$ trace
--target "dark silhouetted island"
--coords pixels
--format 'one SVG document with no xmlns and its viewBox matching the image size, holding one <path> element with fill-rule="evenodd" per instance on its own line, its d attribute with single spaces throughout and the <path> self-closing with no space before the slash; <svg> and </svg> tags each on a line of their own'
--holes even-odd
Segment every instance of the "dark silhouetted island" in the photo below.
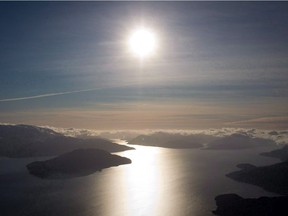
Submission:
<svg viewBox="0 0 288 216">
<path fill-rule="evenodd" d="M 55 158 L 49 160 L 43 161 L 36 161 L 31 163 L 26 166 L 30 173 L 31 174 L 41 178 L 68 178 L 72 177 L 83 176 L 91 174 L 97 171 L 101 171 L 103 169 L 124 164 L 130 164 L 131 160 L 127 158 L 111 154 L 103 150 L 97 149 L 78 149 L 71 152 L 63 154 Z"/>
<path fill-rule="evenodd" d="M 267 166 L 264 166 L 258 167 L 248 164 L 239 164 L 237 168 L 241 168 L 241 171 L 237 171 L 227 174 L 228 177 L 233 179 L 237 181 L 243 182 L 259 186 L 268 191 L 276 193 L 283 195 L 288 195 L 288 161 L 284 162 L 283 162 Z"/>
<path fill-rule="evenodd" d="M 65 153 L 76 149 L 83 148 L 93 148 L 102 149 L 109 152 L 116 152 L 134 149 L 130 147 L 113 143 L 109 140 L 98 137 L 93 138 L 89 139 L 85 139 L 65 136 L 50 129 L 46 128 L 28 125 L 0 125 L 0 156 L 15 158 L 23 157 L 48 156 L 53 156 Z"/>
<path fill-rule="evenodd" d="M 235 194 L 223 194 L 225 195 L 220 195 L 215 198 L 216 202 L 217 208 L 213 213 L 220 216 L 287 216 L 288 210 L 288 196 L 272 197 L 262 197 L 254 199 L 255 198 L 249 198 L 245 199 Z"/>
<path fill-rule="evenodd" d="M 286 145 L 280 149 L 278 149 L 268 152 L 261 153 L 260 155 L 270 157 L 277 158 L 283 161 L 284 161 L 288 160 L 288 146 Z"/>
</svg>

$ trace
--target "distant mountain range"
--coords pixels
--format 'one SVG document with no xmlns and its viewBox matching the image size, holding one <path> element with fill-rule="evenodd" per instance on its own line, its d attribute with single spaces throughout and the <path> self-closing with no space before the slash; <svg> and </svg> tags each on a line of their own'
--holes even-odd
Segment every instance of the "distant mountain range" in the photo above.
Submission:
<svg viewBox="0 0 288 216">
<path fill-rule="evenodd" d="M 276 145 L 277 144 L 273 141 L 268 139 L 252 137 L 246 134 L 236 133 L 235 133 L 228 136 L 221 137 L 214 140 L 206 144 L 206 149 L 240 149 L 255 148 L 259 147 Z"/>
<path fill-rule="evenodd" d="M 208 135 L 189 135 L 175 134 L 160 132 L 159 132 L 147 135 L 140 135 L 133 139 L 129 140 L 129 144 L 134 144 L 150 146 L 154 146 L 170 148 L 198 148 L 202 147 L 202 143 L 206 142 L 212 139 L 213 139 L 213 137 Z"/>
<path fill-rule="evenodd" d="M 275 145 L 274 141 L 268 139 L 251 137 L 250 135 L 239 133 L 235 133 L 230 135 L 222 136 L 222 137 L 210 135 L 200 134 L 188 134 L 190 135 L 182 134 L 176 134 L 160 132 L 147 135 L 140 135 L 133 139 L 129 140 L 129 144 L 134 144 L 150 146 L 155 146 L 169 148 L 201 148 L 214 150 L 235 149 L 240 149 L 253 148 L 267 146 L 271 145 Z"/>
<path fill-rule="evenodd" d="M 98 137 L 89 139 L 85 139 L 65 136 L 50 129 L 46 128 L 28 125 L 0 125 L 0 156 L 11 157 L 23 157 L 46 156 L 50 156 L 62 154 L 79 148 L 94 148 L 101 149 L 105 150 L 109 152 L 115 152 L 129 150 L 134 148 L 123 145 L 116 144 L 106 139 Z"/>
</svg>

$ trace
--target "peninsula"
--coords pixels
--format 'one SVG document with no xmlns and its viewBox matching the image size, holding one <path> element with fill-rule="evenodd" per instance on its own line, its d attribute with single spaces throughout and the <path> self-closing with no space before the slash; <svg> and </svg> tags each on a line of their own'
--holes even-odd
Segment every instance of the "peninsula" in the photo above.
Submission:
<svg viewBox="0 0 288 216">
<path fill-rule="evenodd" d="M 100 170 L 107 168 L 124 164 L 130 164 L 131 160 L 127 158 L 116 155 L 113 155 L 106 151 L 98 149 L 78 149 L 71 152 L 63 154 L 59 156 L 49 160 L 43 161 L 36 161 L 31 163 L 26 166 L 30 173 L 31 174 L 41 178 L 68 178 L 88 175 Z"/>
</svg>

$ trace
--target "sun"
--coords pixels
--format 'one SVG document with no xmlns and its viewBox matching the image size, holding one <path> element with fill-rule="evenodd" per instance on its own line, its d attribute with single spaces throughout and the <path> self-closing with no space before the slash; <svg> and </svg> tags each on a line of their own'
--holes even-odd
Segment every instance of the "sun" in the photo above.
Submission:
<svg viewBox="0 0 288 216">
<path fill-rule="evenodd" d="M 155 33 L 151 30 L 147 28 L 141 27 L 132 32 L 129 38 L 128 43 L 129 47 L 131 52 L 138 57 L 142 58 L 140 59 L 145 58 L 151 56 L 155 53 L 157 42 Z"/>
</svg>

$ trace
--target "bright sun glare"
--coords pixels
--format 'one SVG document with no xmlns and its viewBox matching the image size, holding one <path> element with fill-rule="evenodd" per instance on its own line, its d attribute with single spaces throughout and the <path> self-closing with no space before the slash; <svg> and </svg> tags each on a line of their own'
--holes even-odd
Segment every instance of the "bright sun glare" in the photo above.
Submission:
<svg viewBox="0 0 288 216">
<path fill-rule="evenodd" d="M 140 28 L 138 29 L 137 29 L 131 34 L 128 43 L 129 41 L 129 47 L 132 53 L 138 57 L 143 58 L 148 57 L 154 54 L 155 53 L 156 45 L 156 37 L 154 33 L 150 30 L 146 28 Z"/>
</svg>

